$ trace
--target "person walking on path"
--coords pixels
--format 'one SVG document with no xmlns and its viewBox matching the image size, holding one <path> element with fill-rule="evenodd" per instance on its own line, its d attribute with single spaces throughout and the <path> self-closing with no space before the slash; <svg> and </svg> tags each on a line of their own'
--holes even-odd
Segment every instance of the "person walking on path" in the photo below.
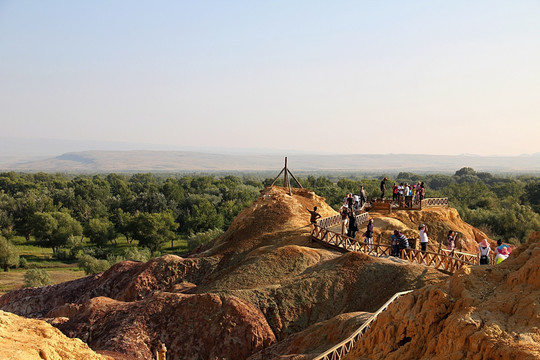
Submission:
<svg viewBox="0 0 540 360">
<path fill-rule="evenodd" d="M 427 250 L 427 246 L 429 241 L 428 236 L 427 227 L 425 224 L 421 224 L 419 228 L 420 230 L 419 235 L 420 239 L 421 251 L 424 252 Z"/>
<path fill-rule="evenodd" d="M 349 211 L 349 223 L 348 236 L 354 239 L 355 239 L 358 228 L 357 221 L 353 211 L 350 208 Z"/>
<path fill-rule="evenodd" d="M 488 239 L 483 239 L 479 246 L 480 256 L 480 265 L 489 265 L 490 261 L 489 258 L 489 254 L 491 250 L 490 246 L 487 240 Z"/>
<path fill-rule="evenodd" d="M 348 219 L 348 207 L 345 205 L 343 205 L 341 211 L 340 210 L 341 220 L 341 225 L 342 223 L 341 229 L 341 233 L 343 234 L 347 234 L 346 225 L 347 227 Z"/>
<path fill-rule="evenodd" d="M 447 245 L 447 250 L 449 250 L 452 252 L 449 254 L 453 255 L 455 248 L 455 232 L 452 230 L 450 230 L 447 236 L 447 240 L 446 247 Z"/>
<path fill-rule="evenodd" d="M 495 264 L 498 264 L 505 260 L 509 256 L 510 252 L 508 250 L 511 248 L 507 247 L 503 247 L 501 251 L 499 252 L 497 252 L 497 254 L 495 258 Z"/>
<path fill-rule="evenodd" d="M 384 199 L 386 188 L 387 177 L 384 177 L 380 184 L 381 196 L 382 199 L 384 200 Z"/>
<path fill-rule="evenodd" d="M 310 219 L 310 223 L 313 225 L 315 225 L 317 221 L 317 219 L 321 218 L 321 216 L 317 211 L 317 206 L 316 206 L 312 209 L 314 210 L 310 210 L 306 208 L 309 213 L 311 214 Z"/>
<path fill-rule="evenodd" d="M 497 245 L 496 250 L 498 255 L 499 254 L 503 252 L 501 251 L 505 248 L 507 248 L 508 255 L 512 250 L 510 246 L 507 245 L 502 243 L 502 240 L 497 240 Z"/>
<path fill-rule="evenodd" d="M 367 245 L 368 252 L 369 250 L 370 252 L 373 248 L 373 236 L 374 230 L 373 219 L 370 219 L 368 222 L 366 231 L 364 235 L 365 239 L 366 240 L 364 240 Z"/>
</svg>

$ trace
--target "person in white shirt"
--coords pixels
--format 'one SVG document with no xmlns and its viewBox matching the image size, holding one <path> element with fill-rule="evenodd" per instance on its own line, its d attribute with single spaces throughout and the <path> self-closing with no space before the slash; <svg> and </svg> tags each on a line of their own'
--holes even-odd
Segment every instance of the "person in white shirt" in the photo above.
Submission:
<svg viewBox="0 0 540 360">
<path fill-rule="evenodd" d="M 424 252 L 427 250 L 427 247 L 429 239 L 428 240 L 427 226 L 424 224 L 423 224 L 419 226 L 420 231 L 419 234 L 420 239 L 421 251 Z"/>
</svg>

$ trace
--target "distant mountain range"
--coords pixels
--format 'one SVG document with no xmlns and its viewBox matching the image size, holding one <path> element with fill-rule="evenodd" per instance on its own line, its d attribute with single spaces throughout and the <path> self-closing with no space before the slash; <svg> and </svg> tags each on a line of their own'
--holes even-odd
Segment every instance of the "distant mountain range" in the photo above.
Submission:
<svg viewBox="0 0 540 360">
<path fill-rule="evenodd" d="M 26 161 L 22 158 L 3 158 L 0 154 L 0 170 L 4 171 L 8 170 L 28 172 L 58 172 L 77 173 L 122 172 L 235 172 L 239 171 L 248 172 L 278 171 L 283 167 L 285 155 L 243 154 L 224 154 L 189 151 L 160 151 L 134 150 L 132 151 L 86 151 L 65 153 L 58 156 Z M 540 154 L 517 156 L 507 156 L 443 155 L 390 154 L 380 155 L 320 155 L 296 154 L 289 156 L 289 165 L 292 170 L 300 172 L 337 172 L 341 171 L 354 172 L 398 172 L 402 171 L 421 172 L 453 172 L 463 167 L 471 167 L 478 171 L 487 171 L 497 173 L 540 173 Z"/>
</svg>

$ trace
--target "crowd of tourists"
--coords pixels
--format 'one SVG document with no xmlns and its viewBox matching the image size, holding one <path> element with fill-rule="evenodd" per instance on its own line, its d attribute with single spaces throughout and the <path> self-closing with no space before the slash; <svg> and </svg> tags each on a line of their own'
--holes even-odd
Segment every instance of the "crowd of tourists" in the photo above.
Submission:
<svg viewBox="0 0 540 360">
<path fill-rule="evenodd" d="M 349 193 L 344 197 L 342 206 L 340 210 L 341 220 L 341 232 L 351 238 L 356 239 L 357 234 L 360 229 L 356 216 L 359 215 L 364 205 L 367 201 L 366 193 L 362 185 L 360 195 Z M 399 202 L 402 196 L 412 196 L 419 202 L 425 197 L 425 187 L 422 181 L 417 184 L 412 187 L 405 183 L 398 185 L 394 184 L 393 189 L 393 200 Z M 390 255 L 399 257 L 402 251 L 411 248 L 410 241 L 403 233 L 396 229 L 391 236 L 392 251 Z M 490 257 L 491 249 L 488 241 L 485 238 L 478 246 L 481 265 L 485 265 L 490 263 Z M 506 259 L 512 250 L 510 246 L 503 244 L 501 240 L 498 240 L 496 250 L 495 263 L 498 264 Z M 373 249 L 374 226 L 373 219 L 369 219 L 365 230 L 362 234 L 363 239 L 369 250 Z M 421 252 L 426 252 L 429 241 L 428 228 L 426 224 L 422 224 L 418 227 Z M 446 249 L 450 252 L 450 256 L 454 255 L 458 233 L 453 230 L 449 230 L 446 239 Z M 306 209 L 310 214 L 310 222 L 315 225 L 321 216 L 317 211 L 317 206 L 312 210 Z M 381 195 L 384 199 L 385 189 L 385 182 L 388 178 L 384 178 L 381 184 Z"/>
<path fill-rule="evenodd" d="M 419 181 L 415 184 L 409 184 L 405 182 L 398 183 L 394 183 L 392 187 L 392 201 L 398 203 L 404 203 L 406 207 L 410 207 L 413 203 L 418 204 L 425 198 L 425 194 L 426 188 L 424 182 Z M 385 176 L 380 183 L 381 197 L 383 200 L 386 194 L 387 186 L 386 184 L 388 180 Z"/>
</svg>

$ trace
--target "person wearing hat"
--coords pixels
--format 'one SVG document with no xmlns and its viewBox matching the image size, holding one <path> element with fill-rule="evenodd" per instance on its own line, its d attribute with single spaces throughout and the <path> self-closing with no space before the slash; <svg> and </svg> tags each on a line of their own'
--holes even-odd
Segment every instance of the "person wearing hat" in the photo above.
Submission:
<svg viewBox="0 0 540 360">
<path fill-rule="evenodd" d="M 510 252 L 509 252 L 507 247 L 503 247 L 497 254 L 495 258 L 495 264 L 498 264 L 505 260 L 509 256 Z"/>
<path fill-rule="evenodd" d="M 427 226 L 424 224 L 423 224 L 419 226 L 420 231 L 419 234 L 420 239 L 421 251 L 424 252 L 427 250 L 427 246 L 429 241 L 428 236 L 427 230 Z"/>
<path fill-rule="evenodd" d="M 489 254 L 491 250 L 489 243 L 487 239 L 483 239 L 479 246 L 480 256 L 480 265 L 489 265 Z"/>
</svg>

